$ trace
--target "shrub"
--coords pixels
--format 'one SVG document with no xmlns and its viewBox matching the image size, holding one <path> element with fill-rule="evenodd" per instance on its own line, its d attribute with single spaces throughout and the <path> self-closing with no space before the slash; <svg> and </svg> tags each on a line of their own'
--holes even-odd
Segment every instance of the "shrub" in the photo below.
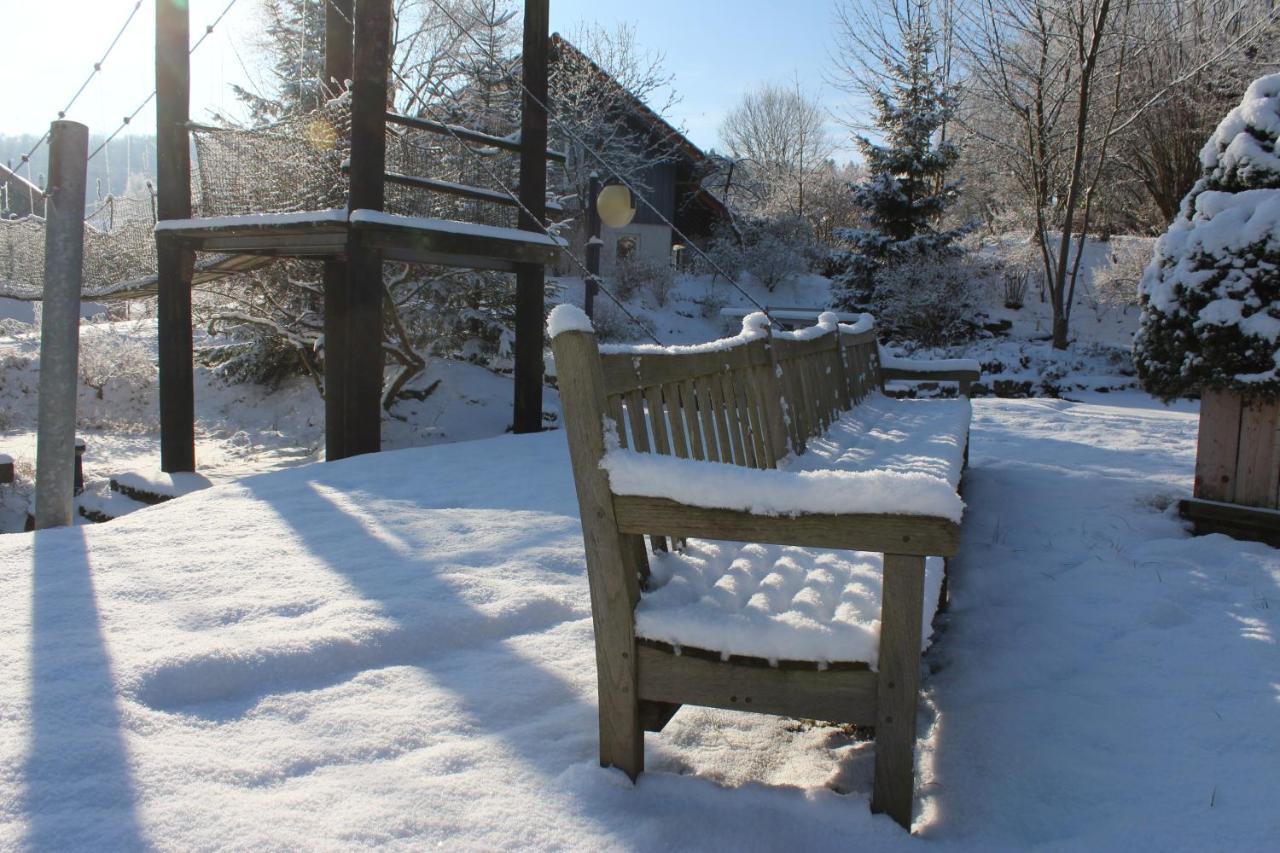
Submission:
<svg viewBox="0 0 1280 853">
<path fill-rule="evenodd" d="M 654 331 L 654 324 L 649 318 L 633 313 L 635 320 L 628 316 L 606 297 L 596 300 L 592 321 L 598 340 L 608 343 L 620 343 L 649 342 L 649 337 Z"/>
<path fill-rule="evenodd" d="M 630 300 L 643 291 L 648 292 L 653 298 L 658 307 L 664 306 L 675 283 L 675 271 L 669 263 L 654 261 L 634 256 L 616 262 L 613 279 L 614 293 L 619 299 Z"/>
<path fill-rule="evenodd" d="M 99 324 L 82 327 L 79 348 L 79 374 L 83 383 L 96 392 L 97 399 L 104 400 L 107 386 L 121 386 L 131 392 L 147 389 L 154 379 L 156 372 L 154 356 L 149 346 L 141 340 L 136 327 L 122 331 L 116 324 Z"/>
<path fill-rule="evenodd" d="M 1159 241 L 1141 283 L 1142 318 L 1133 353 L 1140 378 L 1145 390 L 1165 400 L 1214 388 L 1273 399 L 1280 396 L 1280 163 L 1273 152 L 1280 143 L 1280 73 L 1259 79 L 1249 86 L 1242 104 L 1225 117 L 1201 153 L 1204 174 L 1184 199 L 1178 216 Z"/>
<path fill-rule="evenodd" d="M 881 329 L 891 338 L 914 341 L 924 346 L 944 346 L 973 338 L 980 328 L 977 318 L 977 298 L 995 273 L 991 265 L 972 259 L 943 257 L 902 262 L 880 267 L 874 276 L 875 299 L 872 306 Z"/>
</svg>

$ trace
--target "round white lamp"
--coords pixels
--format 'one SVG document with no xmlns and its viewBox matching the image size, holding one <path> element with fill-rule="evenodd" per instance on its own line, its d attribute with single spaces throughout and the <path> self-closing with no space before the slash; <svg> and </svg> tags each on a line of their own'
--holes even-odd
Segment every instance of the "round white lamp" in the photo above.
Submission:
<svg viewBox="0 0 1280 853">
<path fill-rule="evenodd" d="M 635 216 L 636 210 L 630 192 L 626 186 L 619 184 L 613 184 L 603 188 L 597 199 L 597 211 L 601 221 L 610 228 L 619 229 L 623 228 L 630 224 Z"/>
</svg>

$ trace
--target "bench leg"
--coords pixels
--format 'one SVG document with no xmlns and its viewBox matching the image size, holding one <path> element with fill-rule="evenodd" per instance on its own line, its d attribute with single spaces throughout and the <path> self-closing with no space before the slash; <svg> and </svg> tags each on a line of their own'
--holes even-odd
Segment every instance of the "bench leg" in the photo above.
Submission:
<svg viewBox="0 0 1280 853">
<path fill-rule="evenodd" d="M 905 828 L 910 829 L 913 809 L 914 774 L 914 747 L 920 672 L 920 654 L 923 612 L 924 557 L 886 554 L 884 560 L 881 631 L 879 653 L 874 786 L 871 806 L 873 811 L 886 813 Z"/>
<path fill-rule="evenodd" d="M 644 721 L 639 700 L 634 628 L 631 612 L 633 606 L 628 599 L 593 604 L 593 613 L 610 611 L 608 619 L 596 621 L 595 627 L 598 679 L 600 758 L 601 766 L 620 768 L 634 781 L 644 769 Z M 633 535 L 618 535 L 621 574 L 638 580 L 647 575 L 647 564 L 642 537 Z"/>
</svg>

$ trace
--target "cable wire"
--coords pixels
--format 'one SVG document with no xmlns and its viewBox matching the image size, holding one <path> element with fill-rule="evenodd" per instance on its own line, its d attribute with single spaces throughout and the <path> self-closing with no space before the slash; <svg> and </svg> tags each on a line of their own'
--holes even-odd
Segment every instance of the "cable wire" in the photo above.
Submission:
<svg viewBox="0 0 1280 853">
<path fill-rule="evenodd" d="M 92 70 L 67 103 L 57 114 L 59 121 L 64 118 L 99 72 L 140 9 L 143 0 L 137 0 L 131 11 L 103 54 L 101 58 L 94 64 Z M 49 138 L 50 130 L 46 129 L 41 136 L 27 153 L 21 156 L 21 161 L 26 163 L 35 152 Z"/>
<path fill-rule="evenodd" d="M 123 118 L 121 124 L 87 157 L 88 161 L 92 161 L 106 146 L 118 136 L 156 96 L 156 92 L 154 88 L 148 96 L 129 114 Z M 203 33 L 189 49 L 188 56 L 192 55 L 214 31 L 238 0 L 230 0 L 219 14 L 211 23 L 207 24 Z"/>
<path fill-rule="evenodd" d="M 669 219 L 611 164 L 576 134 L 552 114 L 547 104 L 531 92 L 523 82 L 507 71 L 503 70 L 503 75 L 541 108 L 550 120 L 584 152 L 593 158 L 631 192 L 633 198 L 638 199 L 655 215 L 688 245 L 717 273 L 772 321 L 767 308 L 752 296 L 712 258 L 686 235 Z M 497 66 L 501 66 L 491 49 L 482 44 L 439 0 L 431 0 L 432 4 L 444 15 Z"/>
</svg>

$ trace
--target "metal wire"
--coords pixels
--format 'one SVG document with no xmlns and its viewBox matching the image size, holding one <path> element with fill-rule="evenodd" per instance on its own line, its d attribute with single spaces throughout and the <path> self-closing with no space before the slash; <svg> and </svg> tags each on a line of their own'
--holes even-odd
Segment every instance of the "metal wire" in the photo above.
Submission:
<svg viewBox="0 0 1280 853">
<path fill-rule="evenodd" d="M 64 107 L 58 113 L 58 119 L 63 119 L 99 72 L 140 9 L 143 0 L 137 0 L 131 11 L 100 59 L 94 65 L 91 71 Z M 20 158 L 22 162 L 27 163 L 31 157 L 48 138 L 50 131 L 47 129 L 27 153 Z"/>
<path fill-rule="evenodd" d="M 125 117 L 120 125 L 88 156 L 87 160 L 91 161 L 130 124 L 130 122 L 157 96 L 154 88 L 148 96 L 129 114 Z M 221 12 L 210 24 L 206 25 L 204 33 L 200 37 L 189 49 L 189 56 L 194 53 L 214 31 L 238 0 L 230 0 Z"/>
<path fill-rule="evenodd" d="M 717 273 L 772 321 L 767 308 L 752 296 L 713 259 L 686 235 L 651 202 L 610 163 L 569 128 L 553 116 L 547 104 L 531 92 L 522 81 L 503 69 L 503 75 L 541 108 L 550 120 L 567 136 L 631 192 L 632 197 L 640 201 L 691 248 Z M 468 30 L 457 19 L 439 0 L 431 0 L 432 4 L 443 14 L 498 67 L 497 57 Z"/>
</svg>

